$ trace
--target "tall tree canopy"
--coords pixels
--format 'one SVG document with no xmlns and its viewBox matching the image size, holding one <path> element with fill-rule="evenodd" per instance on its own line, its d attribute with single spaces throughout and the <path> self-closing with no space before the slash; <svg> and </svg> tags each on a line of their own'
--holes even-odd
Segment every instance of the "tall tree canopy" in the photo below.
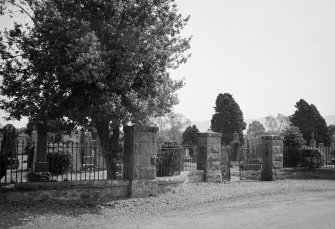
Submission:
<svg viewBox="0 0 335 229">
<path fill-rule="evenodd" d="M 190 38 L 181 37 L 180 33 L 189 19 L 180 15 L 173 0 L 155 0 L 145 1 L 123 0 L 110 1 L 96 0 L 48 0 L 44 1 L 27 1 L 31 12 L 31 18 L 34 23 L 31 27 L 18 24 L 12 29 L 0 35 L 0 53 L 1 57 L 0 74 L 4 77 L 0 92 L 6 98 L 1 100 L 1 107 L 10 113 L 10 117 L 18 119 L 24 116 L 40 121 L 46 129 L 48 120 L 62 119 L 79 124 L 94 123 L 101 141 L 106 162 L 112 161 L 113 153 L 109 147 L 109 125 L 113 128 L 113 140 L 118 141 L 120 125 L 127 123 L 146 123 L 148 116 L 162 115 L 170 111 L 173 105 L 177 104 L 178 100 L 175 92 L 182 87 L 183 82 L 174 80 L 169 77 L 168 69 L 176 68 L 187 60 Z M 113 176 L 113 165 L 107 165 L 109 177 Z"/>
<path fill-rule="evenodd" d="M 311 139 L 312 134 L 314 131 L 314 137 L 317 143 L 323 143 L 329 146 L 330 140 L 327 125 L 325 120 L 320 114 L 315 105 L 308 104 L 305 100 L 301 99 L 295 105 L 296 109 L 295 113 L 290 117 L 290 121 L 294 127 L 295 126 L 299 128 L 302 134 L 304 139 L 309 143 Z"/>
<path fill-rule="evenodd" d="M 216 113 L 212 116 L 211 123 L 211 130 L 217 132 L 222 133 L 222 143 L 229 144 L 232 139 L 235 132 L 239 134 L 240 140 L 243 140 L 243 132 L 246 128 L 246 124 L 243 118 L 243 114 L 239 106 L 236 102 L 231 94 L 227 93 L 222 94 L 220 93 L 217 97 L 216 101 L 216 105 L 214 108 Z"/>
<path fill-rule="evenodd" d="M 270 134 L 278 134 L 278 135 L 286 128 L 290 126 L 290 124 L 289 117 L 282 114 L 278 113 L 276 117 L 270 115 L 265 118 L 265 124 L 267 128 L 267 133 Z"/>
<path fill-rule="evenodd" d="M 158 138 L 159 140 L 170 141 L 175 141 L 179 143 L 183 142 L 182 141 L 182 130 L 189 125 L 190 125 L 191 121 L 182 114 L 173 112 L 171 112 L 163 116 L 154 118 L 150 118 L 150 120 L 149 124 L 158 126 L 159 127 Z"/>
<path fill-rule="evenodd" d="M 250 136 L 255 137 L 265 134 L 265 129 L 263 125 L 263 124 L 258 121 L 254 121 L 252 122 L 248 125 L 247 134 Z"/>
<path fill-rule="evenodd" d="M 199 131 L 195 124 L 191 126 L 188 126 L 183 133 L 182 138 L 183 139 L 182 143 L 185 144 L 196 145 L 197 143 L 197 133 L 199 133 Z"/>
</svg>

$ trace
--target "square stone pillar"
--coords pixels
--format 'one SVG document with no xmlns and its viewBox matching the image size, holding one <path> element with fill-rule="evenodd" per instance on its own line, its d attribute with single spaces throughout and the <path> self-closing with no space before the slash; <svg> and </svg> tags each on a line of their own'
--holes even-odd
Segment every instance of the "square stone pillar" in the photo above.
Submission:
<svg viewBox="0 0 335 229">
<path fill-rule="evenodd" d="M 264 181 L 270 181 L 274 180 L 274 175 L 276 175 L 282 168 L 283 170 L 283 137 L 274 135 L 269 135 L 265 136 L 261 136 L 261 143 L 260 147 L 262 155 L 262 161 L 261 180 Z"/>
<path fill-rule="evenodd" d="M 220 165 L 221 151 L 221 134 L 214 132 L 205 132 L 203 133 L 198 133 L 197 136 L 198 159 L 197 164 L 197 170 L 204 170 L 205 174 L 205 182 L 222 182 L 222 174 Z"/>
<path fill-rule="evenodd" d="M 158 127 L 138 126 L 128 126 L 124 128 L 125 137 L 124 142 L 124 179 L 130 179 L 130 197 L 144 197 L 153 196 L 157 195 L 158 191 L 158 182 L 156 178 L 156 166 L 157 144 L 156 139 L 157 135 Z"/>
</svg>

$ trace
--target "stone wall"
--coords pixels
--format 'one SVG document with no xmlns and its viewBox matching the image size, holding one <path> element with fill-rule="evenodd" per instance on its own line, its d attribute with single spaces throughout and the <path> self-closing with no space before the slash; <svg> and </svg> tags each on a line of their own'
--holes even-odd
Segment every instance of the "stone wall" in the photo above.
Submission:
<svg viewBox="0 0 335 229">
<path fill-rule="evenodd" d="M 282 176 L 287 179 L 326 179 L 335 180 L 335 169 L 325 169 L 317 168 L 313 169 L 297 168 L 286 168 L 282 170 L 284 171 L 283 172 Z"/>
<path fill-rule="evenodd" d="M 130 183 L 128 180 L 105 180 L 103 181 L 77 181 L 73 182 L 69 181 L 68 182 L 32 183 L 28 183 L 16 184 L 15 189 L 3 190 L 1 191 L 0 200 L 20 201 L 27 200 L 43 200 L 48 199 L 67 200 L 71 200 L 93 198 L 99 198 L 108 197 L 110 198 L 125 197 L 129 195 L 129 191 Z"/>
<path fill-rule="evenodd" d="M 178 191 L 182 188 L 183 188 L 185 184 L 190 183 L 194 183 L 203 182 L 204 180 L 204 171 L 202 170 L 198 170 L 194 171 L 182 171 L 180 175 L 179 176 L 167 177 L 159 177 L 157 178 L 158 182 L 158 193 L 160 194 L 170 192 L 174 192 Z"/>
<path fill-rule="evenodd" d="M 101 181 L 76 181 L 41 183 L 30 183 L 16 184 L 14 189 L 1 190 L 0 195 L 0 201 L 7 200 L 12 201 L 35 200 L 44 200 L 48 199 L 65 200 L 72 200 L 94 198 L 105 198 L 103 197 L 113 198 L 128 197 L 130 194 L 131 183 L 127 180 L 105 180 Z M 187 183 L 195 183 L 204 181 L 204 171 L 196 171 L 185 171 L 181 172 L 181 175 L 172 177 L 164 177 L 158 178 L 152 181 L 148 180 L 136 181 L 141 183 L 143 189 L 149 192 L 152 185 L 156 185 L 158 188 L 158 194 L 170 192 L 175 192 L 181 189 Z"/>
</svg>

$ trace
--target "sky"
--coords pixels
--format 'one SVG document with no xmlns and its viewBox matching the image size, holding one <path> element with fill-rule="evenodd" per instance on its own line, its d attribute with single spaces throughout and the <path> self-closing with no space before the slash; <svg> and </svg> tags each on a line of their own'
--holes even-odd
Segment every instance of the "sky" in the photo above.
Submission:
<svg viewBox="0 0 335 229">
<path fill-rule="evenodd" d="M 183 32 L 185 36 L 193 35 L 190 52 L 193 54 L 186 64 L 171 72 L 171 77 L 177 79 L 184 79 L 185 85 L 178 93 L 180 102 L 175 108 L 175 112 L 181 113 L 193 121 L 210 120 L 214 112 L 215 101 L 218 93 L 231 93 L 239 105 L 246 119 L 258 118 L 279 113 L 290 116 L 295 110 L 294 104 L 302 98 L 308 102 L 314 104 L 322 115 L 335 115 L 335 1 L 330 0 L 204 0 L 175 0 L 181 13 L 186 16 L 191 15 L 189 23 Z M 0 28 L 9 23 L 2 16 L 0 23 Z"/>
<path fill-rule="evenodd" d="M 294 106 L 301 98 L 316 105 L 321 115 L 335 115 L 335 109 L 335 12 L 335 1 L 317 0 L 313 1 L 301 0 L 257 0 L 176 0 L 182 14 L 192 16 L 183 34 L 193 36 L 191 44 L 191 57 L 187 63 L 171 74 L 173 78 L 185 78 L 185 86 L 179 93 L 180 104 L 174 109 L 194 121 L 209 120 L 213 116 L 216 97 L 220 93 L 231 93 L 244 114 L 244 118 L 256 118 L 279 114 L 291 115 L 295 110 Z"/>
</svg>

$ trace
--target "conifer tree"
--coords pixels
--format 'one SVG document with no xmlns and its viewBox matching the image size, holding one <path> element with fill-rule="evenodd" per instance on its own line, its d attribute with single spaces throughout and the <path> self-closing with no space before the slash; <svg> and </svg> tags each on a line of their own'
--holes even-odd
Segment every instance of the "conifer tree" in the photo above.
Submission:
<svg viewBox="0 0 335 229">
<path fill-rule="evenodd" d="M 295 113 L 290 117 L 290 121 L 292 125 L 298 127 L 302 134 L 304 139 L 309 143 L 312 137 L 311 137 L 314 132 L 314 138 L 317 144 L 319 143 L 323 143 L 328 146 L 330 142 L 327 125 L 325 120 L 320 114 L 315 105 L 308 104 L 305 100 L 301 99 L 295 105 L 296 109 Z"/>
<path fill-rule="evenodd" d="M 246 124 L 243 118 L 243 114 L 239 106 L 236 102 L 231 94 L 227 93 L 221 94 L 221 93 L 217 96 L 215 109 L 215 113 L 212 117 L 211 122 L 211 131 L 218 132 L 222 134 L 222 144 L 229 144 L 233 138 L 233 135 L 235 132 L 239 134 L 240 140 L 243 141 L 243 132 L 246 128 Z"/>
<path fill-rule="evenodd" d="M 197 125 L 192 125 L 194 126 L 188 126 L 183 133 L 182 137 L 183 141 L 183 144 L 190 144 L 194 145 L 197 144 L 197 133 L 199 133 L 199 131 L 197 127 L 195 126 Z"/>
</svg>

